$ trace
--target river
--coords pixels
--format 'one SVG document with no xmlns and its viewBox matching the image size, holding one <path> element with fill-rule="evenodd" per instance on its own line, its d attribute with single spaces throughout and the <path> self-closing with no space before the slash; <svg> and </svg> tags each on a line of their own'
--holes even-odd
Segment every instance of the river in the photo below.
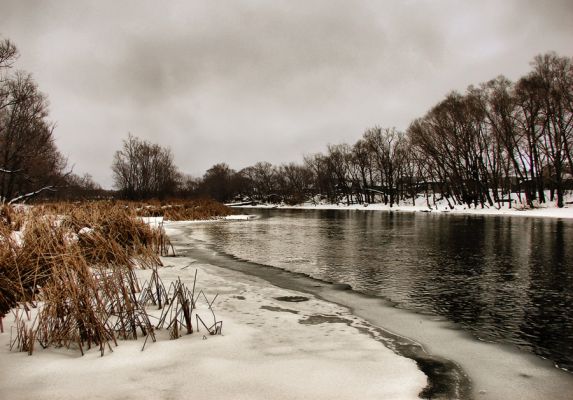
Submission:
<svg viewBox="0 0 573 400">
<path fill-rule="evenodd" d="M 258 215 L 256 219 L 238 222 L 195 225 L 192 230 L 192 238 L 211 244 L 218 251 L 245 260 L 305 274 L 324 281 L 349 283 L 354 290 L 386 299 L 399 308 L 426 315 L 444 318 L 481 341 L 508 344 L 550 360 L 561 369 L 573 371 L 573 221 L 520 217 L 465 216 L 442 214 L 323 210 L 254 210 L 248 212 Z"/>
</svg>

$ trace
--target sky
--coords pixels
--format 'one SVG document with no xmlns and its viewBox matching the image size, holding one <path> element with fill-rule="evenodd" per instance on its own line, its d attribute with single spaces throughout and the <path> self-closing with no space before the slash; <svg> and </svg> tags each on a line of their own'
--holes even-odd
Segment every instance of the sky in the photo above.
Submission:
<svg viewBox="0 0 573 400">
<path fill-rule="evenodd" d="M 261 160 L 274 163 L 301 162 L 304 155 L 325 151 L 328 144 L 355 143 L 367 128 L 377 126 L 406 129 L 413 119 L 420 117 L 452 90 L 464 91 L 468 85 L 482 83 L 502 74 L 514 81 L 529 72 L 531 59 L 538 54 L 554 51 L 563 56 L 573 56 L 573 0 L 380 0 L 376 1 L 308 0 L 210 0 L 162 1 L 0 0 L 0 38 L 8 38 L 16 44 L 21 54 L 14 67 L 30 72 L 50 101 L 50 120 L 55 123 L 55 142 L 77 174 L 90 173 L 97 182 L 108 188 L 113 184 L 111 168 L 113 157 L 129 134 L 171 148 L 176 163 L 182 172 L 199 177 L 215 163 L 225 162 L 238 171 Z"/>
</svg>

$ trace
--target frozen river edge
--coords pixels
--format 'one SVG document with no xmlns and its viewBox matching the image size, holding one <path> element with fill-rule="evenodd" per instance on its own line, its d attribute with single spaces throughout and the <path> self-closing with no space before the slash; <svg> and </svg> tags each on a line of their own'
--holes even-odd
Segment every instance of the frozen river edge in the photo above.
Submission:
<svg viewBox="0 0 573 400">
<path fill-rule="evenodd" d="M 552 205 L 530 209 L 528 208 L 510 208 L 506 206 L 502 208 L 491 207 L 487 208 L 469 208 L 463 205 L 455 205 L 452 210 L 446 205 L 442 203 L 433 208 L 429 208 L 424 204 L 411 205 L 405 204 L 394 205 L 393 207 L 379 203 L 362 205 L 358 204 L 348 205 L 338 204 L 303 204 L 290 206 L 286 205 L 266 205 L 262 204 L 254 206 L 248 205 L 230 205 L 234 208 L 241 209 L 257 208 L 255 209 L 275 209 L 314 210 L 334 210 L 357 211 L 374 211 L 415 213 L 417 212 L 437 214 L 471 215 L 472 216 L 500 216 L 523 217 L 568 219 L 573 219 L 573 207 L 570 200 L 564 208 L 558 208 Z M 568 195 L 568 200 L 573 196 Z"/>
<path fill-rule="evenodd" d="M 400 354 L 415 359 L 422 370 L 428 375 L 430 384 L 426 389 L 435 391 L 431 395 L 443 398 L 482 398 L 487 399 L 518 398 L 567 398 L 573 390 L 573 375 L 553 367 L 551 363 L 538 357 L 509 346 L 480 342 L 450 323 L 434 316 L 426 316 L 398 309 L 379 298 L 368 296 L 351 291 L 341 291 L 332 285 L 297 274 L 239 260 L 223 254 L 217 254 L 205 244 L 191 245 L 189 235 L 183 232 L 193 227 L 178 225 L 180 233 L 173 236 L 174 240 L 185 252 L 205 262 L 258 276 L 277 286 L 310 294 L 320 298 L 349 308 L 353 314 L 366 320 L 373 326 L 379 328 L 379 338 Z M 422 343 L 429 355 L 417 343 Z"/>
<path fill-rule="evenodd" d="M 3 322 L 7 333 L 0 334 L 0 398 L 21 399 L 136 399 L 149 398 L 182 399 L 191 397 L 199 399 L 226 398 L 249 399 L 343 399 L 354 398 L 415 399 L 420 397 L 494 399 L 520 398 L 527 399 L 568 399 L 573 391 L 573 375 L 555 368 L 549 362 L 511 347 L 479 342 L 443 320 L 398 309 L 378 298 L 364 295 L 301 275 L 239 260 L 215 252 L 207 244 L 192 241 L 189 232 L 195 223 L 166 223 L 166 228 L 176 248 L 178 256 L 163 259 L 165 267 L 159 270 L 166 285 L 179 277 L 189 286 L 198 270 L 198 289 L 203 289 L 210 299 L 219 294 L 214 306 L 218 320 L 224 321 L 223 336 L 203 336 L 204 332 L 184 336 L 177 340 L 168 340 L 165 332 L 158 332 L 159 342 L 147 344 L 145 351 L 141 351 L 142 341 L 121 341 L 118 348 L 102 357 L 95 348 L 82 357 L 77 351 L 61 349 L 37 350 L 33 356 L 9 351 L 10 321 Z M 151 271 L 141 270 L 137 272 L 142 281 L 148 279 Z"/>
<path fill-rule="evenodd" d="M 36 349 L 33 356 L 9 350 L 11 326 L 10 314 L 4 322 L 5 333 L 0 334 L 0 398 L 5 399 L 203 399 L 380 399 L 416 399 L 427 384 L 427 379 L 412 360 L 397 355 L 377 340 L 371 340 L 376 331 L 363 319 L 351 314 L 347 308 L 295 291 L 277 287 L 260 278 L 205 262 L 189 254 L 183 230 L 167 228 L 175 244 L 178 257 L 163 257 L 163 267 L 159 269 L 160 277 L 167 286 L 178 278 L 191 288 L 197 270 L 197 290 L 203 290 L 213 305 L 217 320 L 223 322 L 222 335 L 209 336 L 204 329 L 171 341 L 166 330 L 157 331 L 158 342 L 149 341 L 142 352 L 143 339 L 122 341 L 102 358 L 97 348 L 90 350 L 83 357 L 77 350 L 61 348 Z M 198 302 L 197 313 L 207 322 L 213 318 L 203 302 Z M 150 278 L 151 270 L 136 270 L 138 277 L 142 282 Z"/>
<path fill-rule="evenodd" d="M 350 313 L 349 308 L 341 302 L 339 297 L 343 292 L 344 286 L 331 285 L 306 276 L 242 261 L 216 253 L 209 249 L 190 242 L 189 235 L 185 233 L 187 229 L 192 229 L 192 225 L 181 223 L 176 223 L 167 226 L 169 235 L 179 254 L 198 260 L 200 264 L 214 265 L 256 277 L 280 288 L 289 290 L 299 294 L 307 294 L 327 302 L 332 307 L 344 307 Z M 462 399 L 471 398 L 469 381 L 459 366 L 448 360 L 427 354 L 421 345 L 409 339 L 363 321 L 357 328 L 355 334 L 363 334 L 383 344 L 400 358 L 405 358 L 414 361 L 419 369 L 424 373 L 427 382 L 418 392 L 419 396 L 413 398 L 452 399 Z M 315 321 L 323 317 L 325 321 L 332 320 L 332 312 L 328 315 L 319 313 L 312 316 Z M 313 342 L 320 343 L 326 339 L 332 339 L 318 336 L 311 338 Z M 395 362 L 390 359 L 388 362 Z M 346 322 L 342 320 L 336 322 Z"/>
</svg>

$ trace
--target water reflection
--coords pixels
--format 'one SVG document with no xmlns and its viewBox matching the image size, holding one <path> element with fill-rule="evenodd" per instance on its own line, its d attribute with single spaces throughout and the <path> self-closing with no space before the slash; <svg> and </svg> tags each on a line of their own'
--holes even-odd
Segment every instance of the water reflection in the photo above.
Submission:
<svg viewBox="0 0 573 400">
<path fill-rule="evenodd" d="M 386 297 L 401 307 L 439 315 L 457 323 L 480 339 L 514 344 L 555 361 L 561 366 L 573 371 L 573 245 L 569 238 L 573 237 L 573 223 L 567 221 L 524 218 L 486 217 L 382 212 L 258 210 L 263 217 L 254 221 L 198 225 L 196 232 L 223 251 L 245 259 L 308 274 L 324 280 L 349 283 L 356 289 Z"/>
<path fill-rule="evenodd" d="M 566 243 L 565 236 L 571 237 L 571 229 L 562 221 L 556 221 L 552 224 L 545 224 L 530 230 L 537 240 L 531 251 L 531 256 L 529 265 L 531 277 L 527 285 L 528 302 L 521 328 L 534 347 L 541 347 L 540 354 L 552 358 L 552 353 L 544 346 L 549 343 L 554 347 L 563 346 L 562 351 L 569 355 L 573 353 L 573 322 L 571 316 L 571 310 L 573 310 L 573 296 L 572 292 L 573 282 L 573 271 L 571 263 L 571 246 Z"/>
</svg>

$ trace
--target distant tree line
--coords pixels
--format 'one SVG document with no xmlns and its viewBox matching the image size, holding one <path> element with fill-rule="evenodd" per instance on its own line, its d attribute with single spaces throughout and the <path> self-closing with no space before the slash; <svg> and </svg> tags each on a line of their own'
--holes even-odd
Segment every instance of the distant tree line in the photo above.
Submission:
<svg viewBox="0 0 573 400">
<path fill-rule="evenodd" d="M 531 72 L 514 83 L 502 76 L 477 86 L 470 86 L 465 93 L 452 92 L 420 118 L 414 120 L 405 132 L 390 128 L 374 127 L 366 130 L 361 138 L 354 144 L 329 145 L 325 153 L 306 155 L 302 164 L 291 163 L 276 166 L 262 161 L 236 172 L 224 164 L 217 164 L 207 171 L 202 179 L 195 182 L 194 190 L 222 201 L 245 200 L 294 203 L 323 200 L 333 203 L 368 203 L 378 201 L 391 205 L 401 201 L 413 201 L 423 194 L 429 206 L 436 198 L 444 199 L 450 204 L 465 204 L 469 206 L 498 206 L 507 201 L 510 193 L 517 193 L 528 206 L 551 201 L 563 208 L 565 191 L 572 189 L 573 113 L 573 59 L 549 53 L 534 58 Z"/>
<path fill-rule="evenodd" d="M 119 189 L 123 197 L 130 199 L 136 199 L 156 197 L 167 197 L 175 195 L 181 183 L 181 176 L 174 163 L 171 151 L 158 145 L 147 142 L 133 136 L 129 135 L 128 139 L 124 141 L 123 148 L 115 153 L 112 168 L 115 186 Z"/>
<path fill-rule="evenodd" d="M 534 58 L 531 71 L 515 83 L 502 76 L 476 86 L 470 86 L 464 93 L 452 92 L 420 118 L 413 121 L 405 132 L 393 128 L 371 127 L 353 145 L 345 144 L 328 145 L 325 152 L 305 156 L 303 162 L 277 165 L 262 161 L 236 172 L 224 163 L 213 165 L 200 179 L 182 174 L 176 166 L 170 149 L 129 135 L 114 157 L 112 168 L 116 192 L 104 191 L 89 175 L 79 176 L 67 169 L 67 163 L 56 147 L 53 135 L 54 124 L 49 121 L 47 99 L 29 74 L 12 68 L 19 52 L 10 40 L 0 40 L 0 204 L 39 198 L 73 199 L 118 196 L 131 199 L 208 196 L 220 201 L 251 201 L 292 204 L 307 201 L 343 202 L 347 204 L 381 202 L 392 205 L 424 196 L 429 206 L 440 198 L 450 203 L 481 207 L 499 205 L 509 200 L 510 193 L 517 193 L 528 206 L 551 201 L 563 208 L 565 191 L 573 189 L 572 169 L 573 133 L 573 60 L 551 52 Z"/>
</svg>

